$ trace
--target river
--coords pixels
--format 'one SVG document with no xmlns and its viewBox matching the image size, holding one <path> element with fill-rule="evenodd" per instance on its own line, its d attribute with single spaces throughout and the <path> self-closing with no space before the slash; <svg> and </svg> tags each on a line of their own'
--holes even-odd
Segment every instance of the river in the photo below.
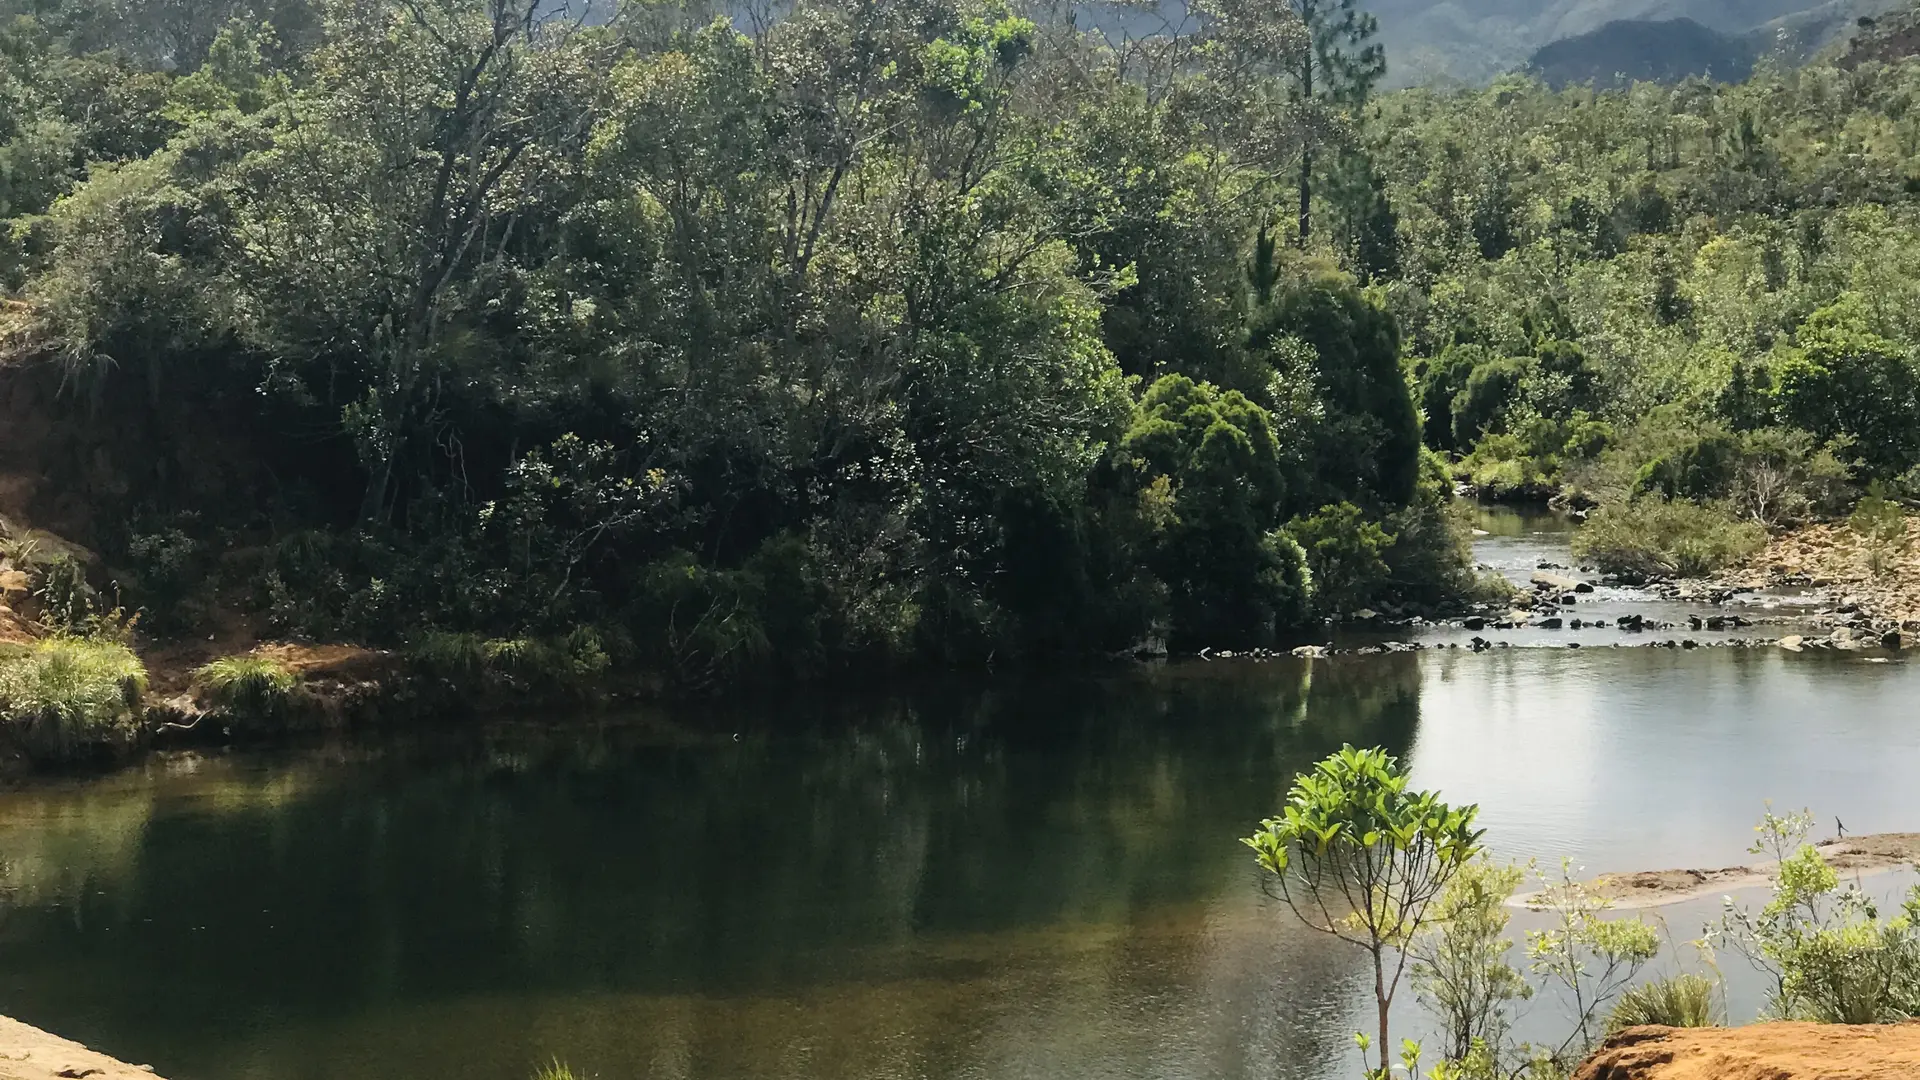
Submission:
<svg viewBox="0 0 1920 1080">
<path fill-rule="evenodd" d="M 1014 677 L 554 722 L 544 717 L 264 754 L 162 756 L 111 777 L 38 783 L 0 795 L 0 1010 L 182 1080 L 521 1080 L 555 1056 L 598 1078 L 753 1080 L 1225 1080 L 1348 1076 L 1367 991 L 1358 954 L 1295 925 L 1263 895 L 1239 837 L 1278 805 L 1293 774 L 1342 742 L 1385 745 L 1409 757 L 1419 783 L 1479 804 L 1495 855 L 1602 871 L 1738 863 L 1766 799 L 1866 832 L 1920 828 L 1919 668 L 1850 654 L 1744 649 L 1603 648 L 1597 630 L 1582 649 L 1439 650 L 1316 660 L 1184 662 L 1092 674 Z M 1480 555 L 1512 572 L 1565 547 L 1551 522 L 1496 519 Z M 1718 901 L 1662 909 L 1681 958 Z M 1734 1018 L 1751 1018 L 1758 990 L 1727 963 Z M 1403 1031 L 1416 1033 L 1419 1013 L 1403 1001 Z"/>
</svg>

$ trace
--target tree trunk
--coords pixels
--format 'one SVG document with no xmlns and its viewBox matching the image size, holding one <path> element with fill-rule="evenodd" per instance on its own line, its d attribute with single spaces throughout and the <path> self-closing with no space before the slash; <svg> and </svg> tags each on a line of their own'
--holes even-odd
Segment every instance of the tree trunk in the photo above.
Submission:
<svg viewBox="0 0 1920 1080">
<path fill-rule="evenodd" d="M 1298 183 L 1299 208 L 1298 213 L 1298 243 L 1301 248 L 1306 246 L 1311 233 L 1312 165 L 1313 156 L 1311 150 L 1303 148 Z"/>
<path fill-rule="evenodd" d="M 1373 954 L 1376 1000 L 1378 1016 L 1378 1034 L 1379 1074 L 1383 1079 L 1389 1076 L 1389 1016 L 1391 1000 L 1386 991 L 1385 976 L 1381 951 L 1375 947 Z"/>
</svg>

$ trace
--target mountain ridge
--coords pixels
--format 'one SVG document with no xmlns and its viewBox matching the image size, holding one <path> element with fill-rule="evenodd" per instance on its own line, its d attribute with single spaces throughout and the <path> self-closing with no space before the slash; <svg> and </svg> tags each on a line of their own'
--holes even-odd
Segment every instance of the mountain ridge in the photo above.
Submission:
<svg viewBox="0 0 1920 1080">
<path fill-rule="evenodd" d="M 1390 58 L 1387 85 L 1394 87 L 1425 84 L 1484 83 L 1501 74 L 1524 67 L 1536 52 L 1566 40 L 1592 34 L 1613 23 L 1654 23 L 1686 19 L 1717 35 L 1743 41 L 1757 56 L 1781 50 L 1798 59 L 1852 33 L 1858 17 L 1880 15 L 1903 5 L 1901 0 L 1681 0 L 1555 0 L 1543 6 L 1518 0 L 1378 0 L 1368 6 L 1380 22 L 1380 39 Z"/>
</svg>

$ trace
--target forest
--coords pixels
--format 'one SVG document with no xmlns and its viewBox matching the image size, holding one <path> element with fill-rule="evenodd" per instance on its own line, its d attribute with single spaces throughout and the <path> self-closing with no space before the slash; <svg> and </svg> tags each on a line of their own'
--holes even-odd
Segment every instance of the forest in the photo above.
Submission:
<svg viewBox="0 0 1920 1080">
<path fill-rule="evenodd" d="M 681 687 L 909 664 L 961 664 L 1274 643 L 1334 617 L 1430 613 L 1499 591 L 1474 573 L 1455 485 L 1487 499 L 1553 497 L 1592 510 L 1586 553 L 1618 574 L 1700 573 L 1747 554 L 1772 530 L 1920 490 L 1919 64 L 1902 55 L 1899 18 L 1847 52 L 1802 66 L 1763 60 L 1746 83 L 1552 89 L 1518 74 L 1478 89 L 1385 91 L 1376 23 L 1349 0 L 1207 0 L 1175 25 L 1005 0 L 802 0 L 774 10 L 631 3 L 590 17 L 531 0 L 0 0 L 0 323 L 5 358 L 9 431 L 41 430 L 43 491 L 2 509 L 57 524 L 98 553 L 99 566 L 11 545 L 46 617 L 79 631 L 137 613 L 143 634 L 198 635 L 237 613 L 286 638 L 406 644 L 451 663 L 644 668 Z"/>
</svg>

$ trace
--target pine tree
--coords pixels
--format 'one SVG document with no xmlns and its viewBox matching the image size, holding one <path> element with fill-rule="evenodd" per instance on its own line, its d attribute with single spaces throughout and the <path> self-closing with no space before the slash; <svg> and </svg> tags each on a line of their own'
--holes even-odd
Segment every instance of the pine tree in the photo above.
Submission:
<svg viewBox="0 0 1920 1080">
<path fill-rule="evenodd" d="M 1337 112 L 1356 114 L 1386 71 L 1384 48 L 1373 40 L 1378 30 L 1376 17 L 1357 8 L 1355 0 L 1290 0 L 1306 31 L 1306 41 L 1295 60 L 1291 76 L 1295 101 Z M 1302 147 L 1298 176 L 1299 214 L 1299 242 L 1304 246 L 1312 231 L 1314 151 L 1310 142 Z"/>
</svg>

